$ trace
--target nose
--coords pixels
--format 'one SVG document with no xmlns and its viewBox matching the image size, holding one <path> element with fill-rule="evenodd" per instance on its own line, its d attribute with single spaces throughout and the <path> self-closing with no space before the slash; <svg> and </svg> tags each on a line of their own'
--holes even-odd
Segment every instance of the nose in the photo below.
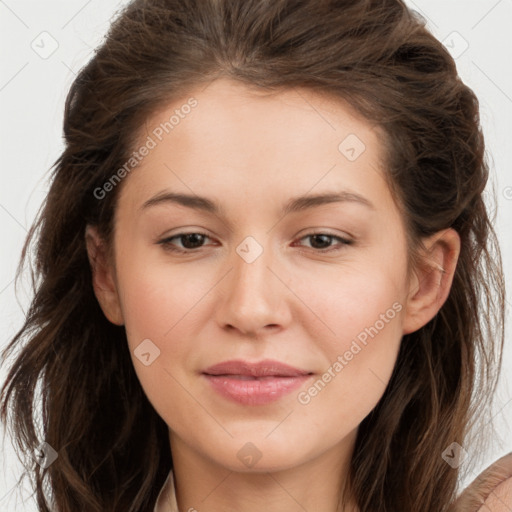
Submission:
<svg viewBox="0 0 512 512">
<path fill-rule="evenodd" d="M 283 328 L 289 323 L 291 316 L 289 305 L 289 299 L 292 295 L 285 284 L 282 267 L 277 265 L 270 249 L 259 244 L 255 247 L 254 242 L 245 254 L 240 246 L 231 254 L 230 265 L 231 270 L 222 281 L 218 291 L 218 301 L 215 311 L 216 320 L 221 327 L 226 330 L 235 330 L 243 334 L 257 337 Z M 261 253 L 253 260 L 254 256 L 262 250 Z"/>
</svg>

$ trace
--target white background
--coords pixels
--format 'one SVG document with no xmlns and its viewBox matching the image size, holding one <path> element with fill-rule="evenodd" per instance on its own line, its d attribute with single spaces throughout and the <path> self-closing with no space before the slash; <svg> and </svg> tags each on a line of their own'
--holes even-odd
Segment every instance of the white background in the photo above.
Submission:
<svg viewBox="0 0 512 512">
<path fill-rule="evenodd" d="M 1 175 L 0 198 L 0 350 L 23 323 L 23 310 L 28 304 L 28 288 L 20 290 L 16 298 L 13 280 L 23 241 L 48 188 L 47 178 L 49 170 L 63 148 L 61 129 L 65 96 L 76 73 L 89 60 L 93 48 L 100 43 L 116 10 L 127 2 L 110 0 L 0 0 L 0 41 L 1 63 L 0 86 L 0 169 Z M 512 0 L 408 0 L 408 4 L 428 20 L 428 26 L 435 36 L 451 47 L 462 79 L 475 91 L 481 102 L 481 117 L 492 168 L 492 178 L 498 197 L 498 214 L 496 227 L 502 247 L 509 294 L 512 275 L 512 92 Z M 495 421 L 499 437 L 489 434 L 489 450 L 481 456 L 481 464 L 464 481 L 464 485 L 486 466 L 500 456 L 512 450 L 511 430 L 512 420 L 512 368 L 511 331 L 507 326 L 507 342 L 503 375 L 496 399 Z M 1 447 L 0 470 L 0 510 L 36 512 L 35 504 L 28 491 L 14 485 L 21 474 L 22 467 L 15 456 L 8 438 L 0 427 L 4 442 Z M 0 370 L 0 382 L 5 378 L 5 366 Z M 507 303 L 507 322 L 509 318 L 511 300 Z M 52 45 L 57 48 L 50 56 L 43 54 L 53 49 Z"/>
</svg>

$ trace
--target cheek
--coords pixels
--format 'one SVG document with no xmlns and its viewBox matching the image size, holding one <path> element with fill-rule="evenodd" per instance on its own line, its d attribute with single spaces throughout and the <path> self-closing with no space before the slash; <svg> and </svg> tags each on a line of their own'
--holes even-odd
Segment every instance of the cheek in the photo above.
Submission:
<svg viewBox="0 0 512 512">
<path fill-rule="evenodd" d="M 199 322 L 194 321 L 201 304 L 201 300 L 212 286 L 207 281 L 204 276 L 192 271 L 185 271 L 185 266 L 179 266 L 148 264 L 149 258 L 138 257 L 134 250 L 129 259 L 118 265 L 118 279 L 120 285 L 120 296 L 129 348 L 135 371 L 147 397 L 157 412 L 171 424 L 176 421 L 176 414 L 171 414 L 170 408 L 181 404 L 188 412 L 189 417 L 197 416 L 196 421 L 204 421 L 193 401 L 180 383 L 186 382 L 190 356 L 194 348 L 187 340 L 193 339 L 200 328 Z M 146 352 L 150 352 L 149 363 L 146 367 L 139 355 Z M 139 349 L 146 346 L 144 352 Z"/>
<path fill-rule="evenodd" d="M 384 392 L 393 371 L 402 337 L 401 318 L 403 292 L 392 267 L 377 265 L 365 267 L 367 272 L 355 271 L 341 275 L 336 283 L 316 280 L 313 287 L 310 282 L 304 283 L 303 294 L 308 290 L 308 305 L 322 321 L 315 320 L 315 325 L 321 326 L 314 335 L 315 343 L 324 353 L 326 363 L 319 378 L 297 398 L 299 403 L 305 407 L 304 413 L 311 418 L 319 418 L 329 409 L 330 426 L 340 422 L 344 424 L 359 423 L 375 406 Z M 321 284 L 330 284 L 328 289 Z"/>
<path fill-rule="evenodd" d="M 318 272 L 313 276 L 305 274 L 303 278 L 296 281 L 293 287 L 299 297 L 304 297 L 304 307 L 300 313 L 302 322 L 308 319 L 310 331 L 315 323 L 317 327 L 315 337 L 321 338 L 330 350 L 337 352 L 347 350 L 352 340 L 358 338 L 364 343 L 369 330 L 375 334 L 375 328 L 385 336 L 400 322 L 400 312 L 403 308 L 403 287 L 399 281 L 399 273 L 393 272 L 393 268 L 366 262 L 361 262 L 348 268 L 329 269 Z"/>
<path fill-rule="evenodd" d="M 192 267 L 152 264 L 148 264 L 149 259 L 138 259 L 134 257 L 118 269 L 119 281 L 123 284 L 120 288 L 121 294 L 121 304 L 125 320 L 126 330 L 130 345 L 136 344 L 140 340 L 147 338 L 153 339 L 158 344 L 171 337 L 185 325 L 189 325 L 195 308 L 200 307 L 201 300 L 213 286 L 214 280 L 210 283 L 204 272 L 194 271 Z"/>
<path fill-rule="evenodd" d="M 339 335 L 322 344 L 327 362 L 320 375 L 297 396 L 298 403 L 303 407 L 303 414 L 312 421 L 328 436 L 341 425 L 356 428 L 361 422 L 374 408 L 382 397 L 393 372 L 402 338 L 399 317 L 400 305 L 398 301 L 392 305 L 384 301 L 384 308 L 376 307 L 371 309 L 367 307 L 362 313 L 353 310 L 351 317 L 340 314 L 338 320 Z"/>
</svg>

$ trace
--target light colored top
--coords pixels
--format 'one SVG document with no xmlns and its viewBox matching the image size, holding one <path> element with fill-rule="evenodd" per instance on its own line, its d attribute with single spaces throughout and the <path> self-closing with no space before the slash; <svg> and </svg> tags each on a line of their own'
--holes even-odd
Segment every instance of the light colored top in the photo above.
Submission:
<svg viewBox="0 0 512 512">
<path fill-rule="evenodd" d="M 450 510 L 454 512 L 462 512 L 475 511 L 482 512 L 486 511 L 493 512 L 499 512 L 512 511 L 512 452 L 497 461 L 484 471 L 457 499 Z M 160 491 L 155 505 L 154 512 L 179 512 L 176 499 L 174 478 L 172 468 Z"/>
<path fill-rule="evenodd" d="M 154 512 L 179 512 L 176 499 L 174 478 L 172 469 L 171 469 L 158 496 L 154 510 Z"/>
</svg>

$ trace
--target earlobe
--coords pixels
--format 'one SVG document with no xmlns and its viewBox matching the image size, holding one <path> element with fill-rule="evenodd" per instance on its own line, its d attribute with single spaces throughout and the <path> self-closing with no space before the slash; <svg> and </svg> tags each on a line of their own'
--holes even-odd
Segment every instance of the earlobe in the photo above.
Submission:
<svg viewBox="0 0 512 512">
<path fill-rule="evenodd" d="M 450 228 L 435 234 L 424 242 L 426 252 L 422 259 L 422 263 L 414 272 L 414 278 L 410 284 L 409 292 L 406 302 L 406 306 L 402 324 L 403 334 L 408 334 L 416 331 L 428 323 L 439 311 L 448 297 L 452 285 L 460 250 L 460 238 L 457 232 Z"/>
<path fill-rule="evenodd" d="M 85 237 L 87 252 L 92 274 L 92 282 L 95 295 L 105 315 L 109 321 L 117 325 L 123 325 L 124 321 L 120 304 L 119 297 L 113 266 L 109 260 L 105 243 L 94 226 L 87 225 L 85 232 Z"/>
</svg>

